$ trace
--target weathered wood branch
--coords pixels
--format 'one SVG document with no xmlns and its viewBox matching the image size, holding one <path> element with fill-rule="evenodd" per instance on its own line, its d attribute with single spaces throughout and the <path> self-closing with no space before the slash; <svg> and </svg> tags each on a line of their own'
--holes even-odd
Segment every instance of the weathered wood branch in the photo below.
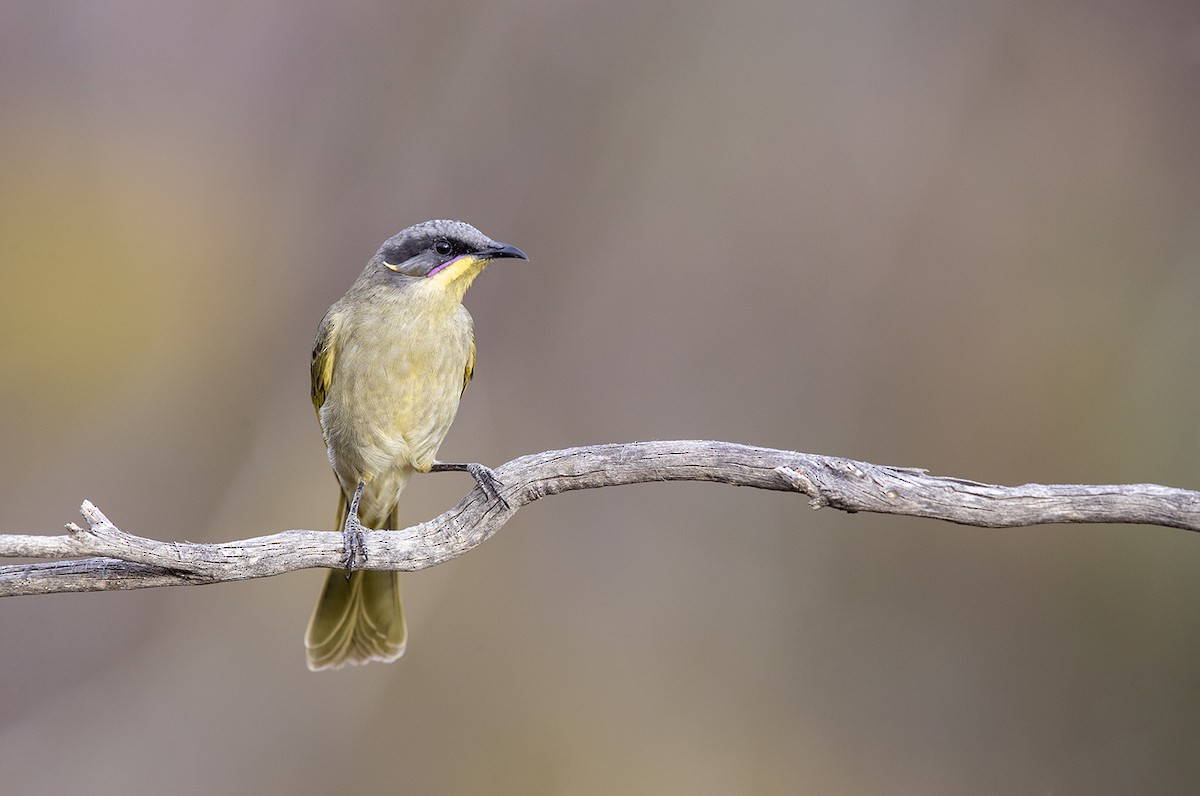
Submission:
<svg viewBox="0 0 1200 796">
<path fill-rule="evenodd" d="M 453 508 L 438 517 L 402 530 L 367 532 L 365 568 L 409 571 L 426 568 L 464 554 L 492 536 L 523 506 L 550 495 L 572 490 L 660 481 L 706 481 L 807 494 L 811 507 L 927 517 L 968 525 L 997 528 L 1053 523 L 1138 523 L 1200 531 L 1200 492 L 1149 484 L 1111 485 L 1027 485 L 1007 487 L 927 474 L 924 470 L 884 466 L 846 459 L 712 441 L 663 441 L 591 446 L 535 454 L 515 459 L 496 469 L 508 506 L 487 499 L 477 487 Z M 294 530 L 227 543 L 161 542 L 119 531 L 90 501 L 81 508 L 88 528 L 69 525 L 66 536 L 0 535 L 0 558 L 79 559 L 0 567 L 0 596 L 205 584 L 271 576 L 307 568 L 337 568 L 346 565 L 342 536 L 338 531 Z"/>
</svg>

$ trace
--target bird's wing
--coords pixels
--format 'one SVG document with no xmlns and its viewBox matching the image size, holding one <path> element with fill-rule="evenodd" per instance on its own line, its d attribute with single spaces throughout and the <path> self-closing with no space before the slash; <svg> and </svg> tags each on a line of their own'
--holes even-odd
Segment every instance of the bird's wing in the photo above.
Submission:
<svg viewBox="0 0 1200 796">
<path fill-rule="evenodd" d="M 462 391 L 464 392 L 473 375 L 476 358 L 476 347 L 473 332 L 471 333 L 469 353 L 465 369 Z"/>
<path fill-rule="evenodd" d="M 314 345 L 310 369 L 311 377 L 311 395 L 314 406 L 318 412 L 323 404 L 332 378 L 336 354 L 336 336 L 342 322 L 342 313 L 331 310 L 322 320 Z"/>
</svg>

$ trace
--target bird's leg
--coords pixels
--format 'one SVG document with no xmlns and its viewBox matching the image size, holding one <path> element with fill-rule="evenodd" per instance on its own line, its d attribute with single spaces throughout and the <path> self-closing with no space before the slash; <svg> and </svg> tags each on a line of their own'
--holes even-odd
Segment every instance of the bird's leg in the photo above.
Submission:
<svg viewBox="0 0 1200 796">
<path fill-rule="evenodd" d="M 509 505 L 499 491 L 503 485 L 493 471 L 484 465 L 477 463 L 448 463 L 435 461 L 431 467 L 429 472 L 470 472 L 479 487 L 488 498 L 499 502 L 503 508 L 508 509 Z"/>
<path fill-rule="evenodd" d="M 358 517 L 359 503 L 366 484 L 360 479 L 355 492 L 342 530 L 347 564 L 347 576 L 366 562 L 367 557 L 363 533 L 365 529 Z"/>
</svg>

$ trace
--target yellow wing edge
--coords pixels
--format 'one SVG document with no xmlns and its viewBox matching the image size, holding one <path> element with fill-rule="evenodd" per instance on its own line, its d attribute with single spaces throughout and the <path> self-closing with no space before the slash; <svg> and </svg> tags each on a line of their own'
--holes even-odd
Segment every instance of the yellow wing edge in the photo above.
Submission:
<svg viewBox="0 0 1200 796">
<path fill-rule="evenodd" d="M 462 392 L 464 392 L 473 375 L 476 361 L 476 346 L 473 332 L 471 335 L 469 354 L 465 369 Z"/>
<path fill-rule="evenodd" d="M 310 368 L 311 382 L 311 395 L 314 407 L 318 412 L 323 404 L 332 378 L 336 356 L 335 335 L 341 324 L 341 314 L 331 311 L 323 318 L 314 343 Z"/>
</svg>

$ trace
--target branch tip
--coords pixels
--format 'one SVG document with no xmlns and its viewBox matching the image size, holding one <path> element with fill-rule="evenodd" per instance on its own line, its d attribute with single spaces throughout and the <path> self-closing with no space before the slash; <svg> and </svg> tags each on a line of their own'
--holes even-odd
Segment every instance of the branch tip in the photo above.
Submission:
<svg viewBox="0 0 1200 796">
<path fill-rule="evenodd" d="M 106 526 L 113 530 L 117 530 L 115 526 L 98 507 L 89 500 L 86 500 L 82 503 L 80 511 L 86 520 L 90 528 L 93 530 L 98 526 Z"/>
</svg>

